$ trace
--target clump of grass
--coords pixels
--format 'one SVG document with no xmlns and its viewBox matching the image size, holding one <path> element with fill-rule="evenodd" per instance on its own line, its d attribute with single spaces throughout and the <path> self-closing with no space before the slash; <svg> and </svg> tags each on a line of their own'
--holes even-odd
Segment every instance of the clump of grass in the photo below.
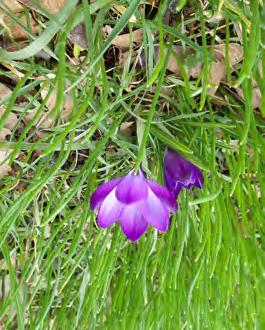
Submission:
<svg viewBox="0 0 265 330">
<path fill-rule="evenodd" d="M 264 123 L 261 113 L 252 108 L 252 69 L 256 68 L 263 52 L 260 42 L 263 31 L 258 23 L 261 9 L 257 0 L 250 5 L 224 1 L 221 9 L 218 1 L 211 1 L 206 9 L 212 10 L 213 14 L 219 9 L 226 15 L 225 28 L 218 34 L 218 26 L 208 26 L 202 8 L 191 0 L 190 7 L 194 9 L 191 21 L 187 22 L 178 16 L 175 28 L 165 23 L 166 6 L 161 2 L 155 19 L 146 19 L 139 6 L 140 1 L 115 2 L 115 6 L 124 6 L 125 13 L 117 17 L 117 10 L 111 2 L 99 0 L 89 5 L 83 0 L 78 10 L 73 10 L 77 1 L 69 0 L 67 8 L 47 25 L 46 29 L 26 48 L 13 53 L 3 52 L 3 62 L 25 74 L 9 98 L 1 101 L 9 112 L 16 111 L 21 121 L 27 112 L 37 108 L 36 117 L 18 131 L 19 124 L 9 142 L 1 143 L 1 147 L 10 149 L 13 169 L 17 175 L 4 177 L 0 183 L 0 300 L 0 325 L 4 328 L 56 328 L 170 329 L 175 328 L 261 328 L 265 323 L 264 314 L 264 256 L 265 178 L 263 169 L 265 156 Z M 163 235 L 151 230 L 136 244 L 128 243 L 116 225 L 104 232 L 97 227 L 94 214 L 89 208 L 89 197 L 98 185 L 104 181 L 126 173 L 143 160 L 143 167 L 150 177 L 162 182 L 162 157 L 166 144 L 183 153 L 204 170 L 205 184 L 203 191 L 183 192 L 179 198 L 179 212 L 172 217 L 169 231 Z M 232 89 L 219 87 L 221 103 L 215 104 L 207 93 L 209 73 L 212 61 L 208 46 L 221 40 L 228 45 L 240 39 L 231 25 L 242 25 L 242 41 L 244 48 L 244 63 L 233 76 L 243 89 L 244 103 L 235 99 Z M 106 69 L 104 57 L 114 38 L 129 25 L 129 30 L 136 26 L 144 31 L 143 45 L 147 63 L 145 68 L 127 64 L 120 68 L 114 64 L 111 70 Z M 204 68 L 197 80 L 177 78 L 166 71 L 168 56 L 163 56 L 157 64 L 153 59 L 155 46 L 160 43 L 161 49 L 169 44 L 180 44 L 194 48 L 199 58 L 204 58 Z M 55 74 L 52 86 L 58 85 L 58 95 L 53 115 L 53 126 L 36 139 L 39 130 L 36 125 L 46 105 L 47 99 L 40 99 L 41 83 L 36 77 L 45 77 L 48 82 L 50 73 Z M 85 17 L 89 46 L 82 63 L 75 67 L 69 60 L 68 32 Z M 66 91 L 73 96 L 74 106 L 71 116 L 65 122 L 59 117 Z M 120 123 L 133 120 L 137 127 L 129 138 L 119 134 Z M 43 46 L 53 58 L 49 63 L 33 57 Z M 107 23 L 115 28 L 105 41 L 101 30 Z M 183 33 L 189 24 L 195 24 L 197 37 Z M 23 94 L 26 107 L 15 102 Z M 133 14 L 137 23 L 128 22 Z M 4 76 L 12 74 L 2 69 Z M 134 79 L 141 82 L 133 86 Z M 5 124 L 2 117 L 0 127 Z"/>
</svg>

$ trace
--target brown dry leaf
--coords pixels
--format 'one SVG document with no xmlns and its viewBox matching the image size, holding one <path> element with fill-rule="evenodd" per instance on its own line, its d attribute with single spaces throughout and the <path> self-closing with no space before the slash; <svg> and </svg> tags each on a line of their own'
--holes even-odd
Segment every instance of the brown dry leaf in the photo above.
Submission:
<svg viewBox="0 0 265 330">
<path fill-rule="evenodd" d="M 27 22 L 27 18 L 25 16 L 17 17 L 12 18 L 6 15 L 3 19 L 4 24 L 3 24 L 6 30 L 5 34 L 7 38 L 16 40 L 17 41 L 24 40 L 28 39 L 28 32 L 21 27 L 20 24 L 26 28 L 28 24 Z M 32 34 L 36 34 L 38 30 L 37 22 L 30 16 L 30 29 Z M 15 19 L 18 20 L 19 23 L 15 23 Z"/>
<path fill-rule="evenodd" d="M 15 0 L 1 0 L 0 3 L 0 8 L 7 9 L 7 8 L 14 13 L 22 12 L 23 8 L 19 2 Z"/>
<path fill-rule="evenodd" d="M 80 23 L 74 27 L 68 36 L 68 38 L 73 44 L 77 44 L 79 46 L 84 49 L 87 49 L 88 47 L 88 41 L 86 31 L 85 23 L 83 22 Z"/>
<path fill-rule="evenodd" d="M 14 128 L 16 124 L 18 119 L 17 115 L 12 112 L 11 112 L 8 117 L 6 121 L 5 122 L 4 127 L 8 129 L 12 129 Z M 5 110 L 6 110 L 4 105 L 1 105 L 0 108 L 0 119 L 3 114 L 4 114 Z"/>
<path fill-rule="evenodd" d="M 0 141 L 3 140 L 5 140 L 7 135 L 11 134 L 11 133 L 10 129 L 4 127 L 0 132 Z"/>
<path fill-rule="evenodd" d="M 237 64 L 241 62 L 243 58 L 243 49 L 241 45 L 233 43 L 232 42 L 229 46 L 229 62 L 232 69 Z M 222 62 L 225 62 L 225 45 L 223 44 L 219 44 L 214 46 L 213 54 L 216 61 L 216 64 L 221 63 L 220 65 L 222 69 L 223 72 L 226 73 L 225 72 Z M 200 62 L 195 67 L 196 69 L 201 68 L 202 68 L 203 64 L 204 63 Z M 185 55 L 189 55 L 193 53 L 190 49 L 186 51 Z M 219 71 L 218 76 L 222 75 L 220 73 L 221 69 L 219 67 Z M 214 76 L 214 72 L 212 72 L 211 76 L 213 77 Z M 217 67 L 213 65 L 213 69 L 216 69 Z M 194 68 L 190 69 L 194 71 Z M 198 74 L 200 73 L 199 71 Z"/>
<path fill-rule="evenodd" d="M 12 42 L 11 39 L 7 41 L 4 46 L 5 50 L 10 51 L 8 52 L 13 52 L 24 48 L 28 45 L 28 41 L 26 40 L 24 40 Z"/>
<path fill-rule="evenodd" d="M 53 123 L 53 119 L 51 119 L 49 115 L 53 110 L 56 104 L 57 92 L 57 87 L 55 86 L 46 103 L 47 110 L 43 115 L 37 127 L 48 128 L 52 127 Z M 72 111 L 74 104 L 72 96 L 70 94 L 66 94 L 65 96 L 63 108 L 61 112 L 61 116 L 64 120 L 68 119 Z M 41 84 L 43 88 L 41 92 L 41 96 L 43 100 L 45 99 L 49 91 L 50 85 L 48 82 L 45 82 Z"/>
<path fill-rule="evenodd" d="M 65 97 L 64 104 L 61 114 L 62 118 L 66 120 L 68 119 L 74 105 L 74 103 L 71 95 L 67 94 Z M 46 103 L 49 113 L 50 112 L 54 109 L 56 103 L 57 93 L 57 87 L 55 87 Z M 48 92 L 48 90 L 46 89 L 41 92 L 41 95 L 43 99 L 47 96 Z"/>
<path fill-rule="evenodd" d="M 10 90 L 5 84 L 4 84 L 0 82 L 0 100 L 4 99 L 12 94 L 11 88 Z"/>
<path fill-rule="evenodd" d="M 15 66 L 7 63 L 2 62 L 1 65 L 5 68 L 10 71 L 8 75 L 10 80 L 11 80 L 14 85 L 16 85 L 24 75 L 25 74 L 21 72 L 16 69 Z M 0 88 L 1 90 L 1 86 Z"/>
<path fill-rule="evenodd" d="M 208 89 L 209 94 L 215 94 L 221 81 L 225 78 L 226 74 L 225 53 L 225 44 L 219 44 L 214 46 L 213 54 L 216 62 L 212 63 L 211 70 L 209 80 L 209 84 L 214 86 Z M 172 53 L 169 58 L 167 69 L 175 74 L 181 78 L 182 74 L 179 66 L 176 57 L 183 63 L 186 57 L 194 54 L 194 50 L 190 47 L 185 49 L 181 46 L 173 46 Z M 241 45 L 232 42 L 229 46 L 229 61 L 232 71 L 236 65 L 242 61 L 243 57 L 243 49 Z M 203 67 L 203 62 L 198 62 L 194 67 L 186 69 L 189 76 L 194 79 L 198 77 Z M 160 56 L 160 51 L 159 47 L 155 47 L 155 58 L 157 63 Z M 165 48 L 165 52 L 167 51 Z"/>
<path fill-rule="evenodd" d="M 133 51 L 120 52 L 119 57 L 119 67 L 123 67 L 124 65 L 129 59 L 130 57 L 130 62 L 134 64 L 137 59 L 138 53 L 138 51 L 132 50 Z"/>
<path fill-rule="evenodd" d="M 178 57 L 179 60 L 183 62 L 185 58 L 186 57 L 192 54 L 194 54 L 194 50 L 191 48 L 187 48 L 185 49 L 181 46 L 173 46 L 172 51 L 172 53 L 169 58 L 167 69 L 172 72 L 174 73 L 178 76 L 182 76 L 181 71 L 178 64 L 177 63 L 176 57 Z M 155 57 L 158 58 L 160 57 L 160 48 L 158 47 L 156 48 L 155 49 Z M 165 48 L 165 54 L 167 50 Z"/>
<path fill-rule="evenodd" d="M 225 51 L 225 50 L 225 44 L 219 44 L 214 46 L 214 57 L 217 62 L 213 63 L 211 67 L 211 71 L 209 81 L 209 83 L 215 85 L 214 87 L 208 89 L 208 93 L 212 95 L 214 95 L 216 92 L 222 80 L 225 79 L 226 75 Z M 241 45 L 235 43 L 231 43 L 230 45 L 229 43 L 229 63 L 232 70 L 233 71 L 234 66 L 241 62 L 243 58 L 243 49 Z"/>
<path fill-rule="evenodd" d="M 188 56 L 195 54 L 195 50 L 189 47 L 185 48 L 181 46 L 173 46 L 172 50 L 172 54 L 170 55 L 167 69 L 172 72 L 181 77 L 181 71 L 177 63 L 176 56 L 178 57 L 180 61 L 184 62 L 184 59 Z M 232 68 L 237 64 L 241 62 L 243 58 L 243 50 L 241 45 L 233 43 L 229 44 L 229 61 Z M 221 44 L 214 46 L 214 52 L 213 50 L 214 57 L 217 62 L 225 61 L 225 44 Z M 193 67 L 188 69 L 188 74 L 193 78 L 197 78 L 203 66 L 203 62 L 199 62 Z M 155 57 L 156 63 L 160 56 L 160 51 L 159 46 L 155 48 Z M 165 53 L 167 50 L 165 48 Z"/>
<path fill-rule="evenodd" d="M 253 109 L 257 109 L 261 110 L 262 106 L 262 97 L 260 89 L 256 80 L 254 79 L 252 79 L 253 86 L 253 90 L 252 105 Z M 237 96 L 238 96 L 241 101 L 244 101 L 243 89 L 237 87 L 238 88 L 235 88 Z M 259 61 L 258 66 L 258 71 L 261 79 L 263 79 L 262 65 L 262 61 Z"/>
<path fill-rule="evenodd" d="M 229 46 L 229 62 L 231 67 L 241 62 L 243 58 L 243 48 L 240 44 L 234 43 L 230 43 Z M 219 44 L 214 46 L 214 56 L 216 60 L 225 60 L 225 44 Z"/>
<path fill-rule="evenodd" d="M 131 137 L 132 135 L 132 133 L 133 127 L 132 127 L 134 123 L 135 122 L 131 121 L 129 122 L 125 122 L 121 124 L 119 131 L 120 134 L 124 136 Z"/>
<path fill-rule="evenodd" d="M 182 75 L 181 71 L 177 62 L 176 56 L 183 64 L 185 58 L 189 55 L 194 54 L 194 50 L 191 48 L 185 48 L 185 49 L 181 46 L 173 46 L 171 55 L 169 57 L 167 68 L 170 72 L 174 73 L 179 77 L 183 76 Z M 155 62 L 157 62 L 160 57 L 160 49 L 158 45 L 154 50 L 155 58 Z M 141 56 L 141 59 L 144 66 L 146 65 L 146 61 L 144 56 Z M 167 49 L 164 50 L 164 51 L 166 55 Z"/>
<path fill-rule="evenodd" d="M 209 88 L 208 91 L 209 94 L 214 95 L 215 95 L 216 92 L 222 79 L 225 77 L 226 73 L 226 65 L 224 61 L 219 61 L 212 64 L 211 69 L 209 80 L 209 84 L 214 85 L 214 86 Z"/>
<path fill-rule="evenodd" d="M 6 157 L 7 158 L 9 154 L 8 151 L 6 151 L 0 150 L 0 178 L 2 178 L 6 175 L 11 171 L 11 167 L 8 165 L 8 161 L 6 161 Z"/>
<path fill-rule="evenodd" d="M 5 141 L 7 135 L 11 134 L 11 130 L 16 124 L 17 120 L 17 116 L 13 113 L 11 112 L 6 121 L 4 126 L 0 131 L 0 141 Z M 0 178 L 1 178 L 10 172 L 11 170 L 10 166 L 9 166 L 7 161 L 4 160 L 8 157 L 9 151 L 7 150 L 0 150 Z M 1 83 L 0 84 L 0 99 L 3 99 L 9 96 L 12 92 L 8 87 Z M 0 119 L 3 114 L 4 114 L 5 110 L 5 106 L 1 104 L 0 109 Z"/>
<path fill-rule="evenodd" d="M 30 21 L 29 24 L 26 17 L 23 13 L 23 6 L 17 1 L 13 0 L 9 1 L 5 0 L 4 1 L 0 0 L 0 14 L 1 20 L 0 22 L 3 27 L 4 31 L 4 35 L 5 39 L 9 39 L 19 41 L 28 39 L 28 33 L 26 28 L 30 25 L 30 32 L 34 35 L 37 31 L 37 24 L 33 18 L 29 16 Z M 25 26 L 25 29 L 21 28 Z"/>
<path fill-rule="evenodd" d="M 262 98 L 260 90 L 258 87 L 254 87 L 253 91 L 252 104 L 253 109 L 261 109 L 262 105 Z M 241 101 L 244 101 L 244 97 L 243 92 L 241 88 L 235 88 L 236 92 L 238 96 Z"/>
<path fill-rule="evenodd" d="M 132 42 L 137 44 L 141 44 L 143 39 L 143 31 L 140 29 L 136 29 L 138 30 L 133 31 L 131 37 L 130 33 L 119 35 L 116 37 L 114 39 L 112 43 L 114 45 L 122 50 L 126 50 L 129 49 L 130 45 L 130 41 L 132 38 Z"/>
<path fill-rule="evenodd" d="M 34 0 L 34 2 L 33 1 L 29 0 L 18 0 L 22 3 L 34 10 L 39 11 L 39 10 L 34 4 L 35 1 L 35 3 L 39 4 L 39 6 L 51 14 L 53 14 L 54 15 L 59 13 L 68 1 L 69 0 Z"/>
<path fill-rule="evenodd" d="M 11 171 L 11 167 L 8 165 L 8 161 L 6 160 L 10 152 L 7 150 L 0 150 L 0 178 L 4 177 L 7 174 Z M 5 139 L 7 135 L 11 134 L 11 131 L 7 128 L 3 128 L 0 132 L 0 141 L 5 141 Z"/>
<path fill-rule="evenodd" d="M 132 38 L 132 42 L 137 44 L 141 44 L 143 40 L 143 31 L 140 29 L 136 29 L 138 30 L 132 31 L 132 35 L 129 33 L 123 34 L 116 36 L 112 42 L 113 45 L 124 51 L 128 50 L 130 47 L 130 41 Z M 113 30 L 109 25 L 107 25 L 103 28 L 103 32 L 106 38 Z"/>
<path fill-rule="evenodd" d="M 43 129 L 47 129 L 52 127 L 54 123 L 54 118 L 52 118 L 51 114 L 54 109 L 56 104 L 57 94 L 58 91 L 57 86 L 54 87 L 47 100 L 46 99 L 47 96 L 51 87 L 51 83 L 47 79 L 47 77 L 40 76 L 38 80 L 42 81 L 40 85 L 42 89 L 41 92 L 41 96 L 42 100 L 45 100 L 46 111 L 44 111 L 40 118 L 36 127 Z M 69 94 L 65 94 L 64 100 L 63 107 L 60 114 L 63 120 L 68 120 L 72 112 L 74 104 L 73 97 Z M 37 109 L 28 111 L 26 115 L 24 116 L 23 120 L 26 124 L 35 116 Z M 48 74 L 48 78 L 51 79 L 55 78 L 55 74 Z M 38 135 L 43 135 L 39 131 Z"/>
</svg>

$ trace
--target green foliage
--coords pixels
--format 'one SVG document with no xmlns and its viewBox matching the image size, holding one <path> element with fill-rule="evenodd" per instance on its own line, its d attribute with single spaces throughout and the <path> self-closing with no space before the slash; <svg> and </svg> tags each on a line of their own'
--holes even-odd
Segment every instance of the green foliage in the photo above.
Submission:
<svg viewBox="0 0 265 330">
<path fill-rule="evenodd" d="M 61 25 L 66 23 L 64 32 L 56 22 L 51 21 L 46 30 L 29 46 L 13 54 L 2 51 L 4 60 L 29 73 L 20 82 L 13 95 L 3 101 L 11 112 L 17 96 L 24 94 L 28 105 L 17 109 L 21 119 L 31 108 L 37 108 L 36 118 L 28 123 L 17 140 L 0 144 L 0 148 L 8 146 L 17 174 L 0 180 L 0 328 L 9 329 L 165 329 L 263 329 L 265 325 L 265 238 L 265 158 L 264 121 L 251 105 L 253 85 L 250 79 L 251 71 L 257 64 L 256 51 L 260 45 L 254 34 L 259 30 L 259 9 L 258 1 L 253 2 L 250 35 L 245 26 L 245 59 L 239 78 L 245 99 L 244 105 L 235 100 L 228 89 L 219 89 L 226 102 L 221 105 L 213 105 L 207 92 L 207 81 L 188 81 L 189 91 L 182 80 L 166 73 L 167 55 L 156 65 L 149 60 L 143 83 L 132 89 L 132 83 L 140 77 L 134 66 L 125 65 L 109 75 L 102 58 L 116 36 L 127 26 L 131 16 L 135 15 L 144 32 L 145 54 L 153 59 L 154 44 L 167 36 L 199 51 L 195 57 L 190 57 L 187 62 L 192 63 L 206 55 L 204 73 L 207 77 L 211 60 L 204 43 L 208 42 L 204 22 L 197 24 L 202 37 L 202 47 L 181 32 L 181 28 L 165 26 L 160 16 L 160 25 L 141 17 L 138 1 L 115 1 L 115 5 L 123 5 L 128 9 L 119 20 L 108 15 L 112 2 L 99 0 L 89 5 L 84 0 L 79 10 L 70 18 L 69 13 L 77 1 L 72 1 L 57 18 Z M 163 176 L 161 159 L 166 145 L 171 146 L 203 169 L 206 184 L 203 190 L 183 191 L 179 197 L 179 212 L 172 217 L 169 231 L 163 235 L 151 229 L 137 244 L 132 244 L 125 239 L 118 225 L 103 231 L 97 227 L 95 215 L 89 208 L 89 197 L 99 184 L 116 176 L 124 175 L 145 157 L 144 169 L 152 179 L 160 181 Z M 34 77 L 45 76 L 55 72 L 59 91 L 54 114 L 54 126 L 35 142 L 31 139 L 38 130 L 35 124 L 43 111 L 47 98 L 42 103 L 29 92 L 34 87 L 43 88 Z M 84 62 L 74 69 L 66 56 L 66 30 L 86 17 L 86 26 L 91 44 Z M 59 32 L 58 43 L 53 57 L 59 59 L 55 70 L 31 58 L 42 47 L 50 48 L 50 39 Z M 139 148 L 135 134 L 128 138 L 117 133 L 121 122 L 136 119 L 147 124 Z M 72 94 L 75 104 L 70 120 L 64 122 L 59 115 L 66 90 Z M 225 11 L 242 21 L 243 10 L 235 11 L 236 4 L 225 0 Z M 105 41 L 99 31 L 107 23 L 115 27 Z M 25 159 L 16 159 L 18 153 L 24 153 Z M 150 37 L 157 27 L 157 37 Z M 169 95 L 164 92 L 163 87 L 172 91 Z M 39 154 L 34 159 L 33 152 L 37 150 Z M 7 120 L 2 116 L 0 126 Z M 248 49 L 247 41 L 254 47 Z M 24 189 L 15 189 L 22 184 Z M 226 33 L 225 38 L 234 37 Z"/>
</svg>

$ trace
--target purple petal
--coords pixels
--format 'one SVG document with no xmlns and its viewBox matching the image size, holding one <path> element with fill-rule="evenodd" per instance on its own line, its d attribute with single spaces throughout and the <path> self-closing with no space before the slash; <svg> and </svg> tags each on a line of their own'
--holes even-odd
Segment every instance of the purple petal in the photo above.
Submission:
<svg viewBox="0 0 265 330">
<path fill-rule="evenodd" d="M 142 209 L 141 207 L 142 203 L 135 203 L 135 204 L 127 206 L 124 207 L 122 214 L 120 217 L 120 221 L 121 227 L 124 233 L 131 241 L 135 241 L 141 237 L 146 230 L 148 226 L 148 224 L 145 220 L 142 213 Z"/>
<path fill-rule="evenodd" d="M 99 206 L 98 219 L 98 225 L 103 228 L 105 228 L 111 225 L 118 220 L 122 212 L 124 206 L 118 201 L 117 200 L 115 196 L 115 190 L 117 189 L 113 189 L 104 200 L 100 207 Z"/>
<path fill-rule="evenodd" d="M 96 208 L 104 199 L 117 185 L 123 178 L 118 178 L 116 179 L 110 180 L 110 181 L 103 184 L 99 186 L 96 190 L 92 195 L 90 201 L 90 206 L 92 210 L 95 210 Z"/>
<path fill-rule="evenodd" d="M 200 170 L 198 168 L 196 172 L 196 177 L 195 186 L 201 189 L 203 188 L 204 182 L 204 178 Z"/>
<path fill-rule="evenodd" d="M 183 188 L 183 184 L 182 184 L 174 178 L 167 173 L 169 172 L 164 171 L 164 177 L 166 185 L 176 199 L 181 189 L 182 186 Z"/>
<path fill-rule="evenodd" d="M 147 198 L 147 194 L 148 190 L 147 184 L 145 178 L 139 175 L 134 175 L 130 172 L 118 185 L 116 189 L 116 196 L 119 201 L 125 204 L 129 204 L 133 203 L 138 202 Z"/>
<path fill-rule="evenodd" d="M 165 187 L 153 181 L 147 180 L 148 185 L 154 193 L 161 201 L 167 205 L 167 207 L 175 211 L 177 210 L 177 204 L 173 196 L 169 190 Z"/>
<path fill-rule="evenodd" d="M 181 188 L 184 187 L 189 190 L 192 186 L 196 186 L 202 189 L 203 185 L 203 177 L 201 172 L 199 168 L 185 159 L 180 155 L 172 150 L 167 148 L 165 152 L 164 161 L 164 176 L 166 184 L 169 189 L 176 198 Z"/>
<path fill-rule="evenodd" d="M 145 209 L 144 216 L 147 222 L 153 226 L 157 229 L 161 231 L 167 231 L 169 226 L 169 212 L 165 206 L 162 203 L 159 198 L 155 195 L 151 189 L 149 189 L 148 192 L 148 196 L 147 200 L 144 205 L 145 205 Z"/>
</svg>

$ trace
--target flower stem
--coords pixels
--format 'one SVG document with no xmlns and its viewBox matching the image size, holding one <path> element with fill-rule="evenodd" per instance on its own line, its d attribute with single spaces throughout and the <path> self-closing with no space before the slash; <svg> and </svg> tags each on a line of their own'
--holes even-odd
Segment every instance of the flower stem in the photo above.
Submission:
<svg viewBox="0 0 265 330">
<path fill-rule="evenodd" d="M 153 73 L 149 80 L 151 83 L 156 80 L 153 78 L 159 76 L 159 78 L 156 86 L 155 93 L 153 98 L 145 125 L 143 134 L 136 161 L 135 168 L 135 174 L 138 171 L 143 158 L 146 146 L 151 125 L 152 120 L 155 112 L 157 103 L 160 95 L 160 91 L 162 83 L 163 83 L 164 77 L 166 71 L 170 53 L 171 51 L 171 44 L 167 51 L 166 56 L 165 55 L 164 51 L 164 47 L 160 45 L 160 57 L 159 61 L 154 69 Z M 149 87 L 150 85 L 147 81 L 147 86 Z"/>
</svg>

